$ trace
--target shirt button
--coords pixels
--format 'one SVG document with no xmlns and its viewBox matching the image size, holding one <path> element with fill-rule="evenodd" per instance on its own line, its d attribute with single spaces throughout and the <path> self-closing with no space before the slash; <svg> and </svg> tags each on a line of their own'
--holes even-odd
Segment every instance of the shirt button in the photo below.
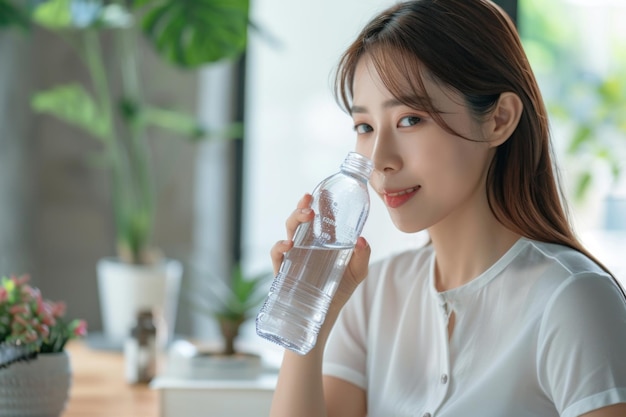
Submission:
<svg viewBox="0 0 626 417">
<path fill-rule="evenodd" d="M 423 414 L 423 417 L 431 417 L 431 413 L 427 412 Z"/>
<path fill-rule="evenodd" d="M 442 374 L 441 378 L 441 382 L 442 384 L 446 384 L 448 381 L 448 375 L 446 374 Z"/>
</svg>

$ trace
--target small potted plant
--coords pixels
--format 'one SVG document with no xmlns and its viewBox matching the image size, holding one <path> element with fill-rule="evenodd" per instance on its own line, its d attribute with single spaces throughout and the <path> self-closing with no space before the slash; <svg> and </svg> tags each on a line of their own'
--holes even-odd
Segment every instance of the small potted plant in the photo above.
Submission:
<svg viewBox="0 0 626 417">
<path fill-rule="evenodd" d="M 234 264 L 230 279 L 224 279 L 199 271 L 196 283 L 189 291 L 188 298 L 197 310 L 215 318 L 218 323 L 223 341 L 223 348 L 221 354 L 226 355 L 233 355 L 237 353 L 235 342 L 243 323 L 255 315 L 267 294 L 266 284 L 270 282 L 271 274 L 267 272 L 248 277 L 242 272 L 241 264 Z"/>
<path fill-rule="evenodd" d="M 53 302 L 44 298 L 38 289 L 28 284 L 28 276 L 0 278 L 0 359 L 4 350 L 17 347 L 24 347 L 29 360 L 5 365 L 0 371 L 0 410 L 6 411 L 10 415 L 42 415 L 59 416 L 63 410 L 68 398 L 71 376 L 70 360 L 65 348 L 68 341 L 86 335 L 87 326 L 85 321 L 77 319 L 69 320 L 65 317 L 66 307 L 63 302 Z"/>
<path fill-rule="evenodd" d="M 272 273 L 265 272 L 249 277 L 243 273 L 240 264 L 234 264 L 231 275 L 227 280 L 197 269 L 195 284 L 189 287 L 187 293 L 187 299 L 196 310 L 215 319 L 218 323 L 222 341 L 220 349 L 200 343 L 183 342 L 189 353 L 185 359 L 189 369 L 185 377 L 225 379 L 255 377 L 261 370 L 261 359 L 258 354 L 239 348 L 236 343 L 242 325 L 248 320 L 255 316 L 268 291 L 267 284 L 271 283 Z"/>
</svg>

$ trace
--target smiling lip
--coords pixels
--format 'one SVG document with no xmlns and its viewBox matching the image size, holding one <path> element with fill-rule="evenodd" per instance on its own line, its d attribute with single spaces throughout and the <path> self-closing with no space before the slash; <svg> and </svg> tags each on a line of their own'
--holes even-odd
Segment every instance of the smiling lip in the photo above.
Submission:
<svg viewBox="0 0 626 417">
<path fill-rule="evenodd" d="M 386 205 L 392 208 L 397 208 L 404 204 L 414 196 L 418 192 L 421 186 L 416 186 L 399 191 L 393 192 L 385 192 L 383 197 Z"/>
</svg>

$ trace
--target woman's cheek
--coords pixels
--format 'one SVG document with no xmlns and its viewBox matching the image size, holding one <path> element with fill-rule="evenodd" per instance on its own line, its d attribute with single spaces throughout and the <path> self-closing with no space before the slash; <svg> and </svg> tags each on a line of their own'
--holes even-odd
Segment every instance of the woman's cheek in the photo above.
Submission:
<svg viewBox="0 0 626 417">
<path fill-rule="evenodd" d="M 371 176 L 369 182 L 370 186 L 372 189 L 378 196 L 382 198 L 381 189 L 382 191 L 382 185 L 380 179 L 380 174 L 374 171 Z"/>
<path fill-rule="evenodd" d="M 373 144 L 371 141 L 367 140 L 364 138 L 357 138 L 355 149 L 356 152 L 370 159 L 372 158 Z"/>
</svg>

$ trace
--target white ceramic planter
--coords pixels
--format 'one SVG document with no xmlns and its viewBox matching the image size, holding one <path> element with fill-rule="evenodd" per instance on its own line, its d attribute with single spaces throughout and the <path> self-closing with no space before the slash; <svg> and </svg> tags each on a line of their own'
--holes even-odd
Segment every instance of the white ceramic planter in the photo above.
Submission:
<svg viewBox="0 0 626 417">
<path fill-rule="evenodd" d="M 183 270 L 182 264 L 178 260 L 166 259 L 158 264 L 146 266 L 142 265 L 135 265 L 121 262 L 115 258 L 103 258 L 97 263 L 98 283 L 103 330 L 104 335 L 110 345 L 122 347 L 125 339 L 129 336 L 130 329 L 134 326 L 138 312 L 145 310 L 151 310 L 155 317 L 155 324 L 159 325 L 160 343 L 166 344 L 172 339 L 173 335 Z"/>
<path fill-rule="evenodd" d="M 71 370 L 69 357 L 66 352 L 40 354 L 34 359 L 27 362 L 18 362 L 0 370 L 0 417 L 59 417 L 66 406 L 71 382 Z"/>
</svg>

